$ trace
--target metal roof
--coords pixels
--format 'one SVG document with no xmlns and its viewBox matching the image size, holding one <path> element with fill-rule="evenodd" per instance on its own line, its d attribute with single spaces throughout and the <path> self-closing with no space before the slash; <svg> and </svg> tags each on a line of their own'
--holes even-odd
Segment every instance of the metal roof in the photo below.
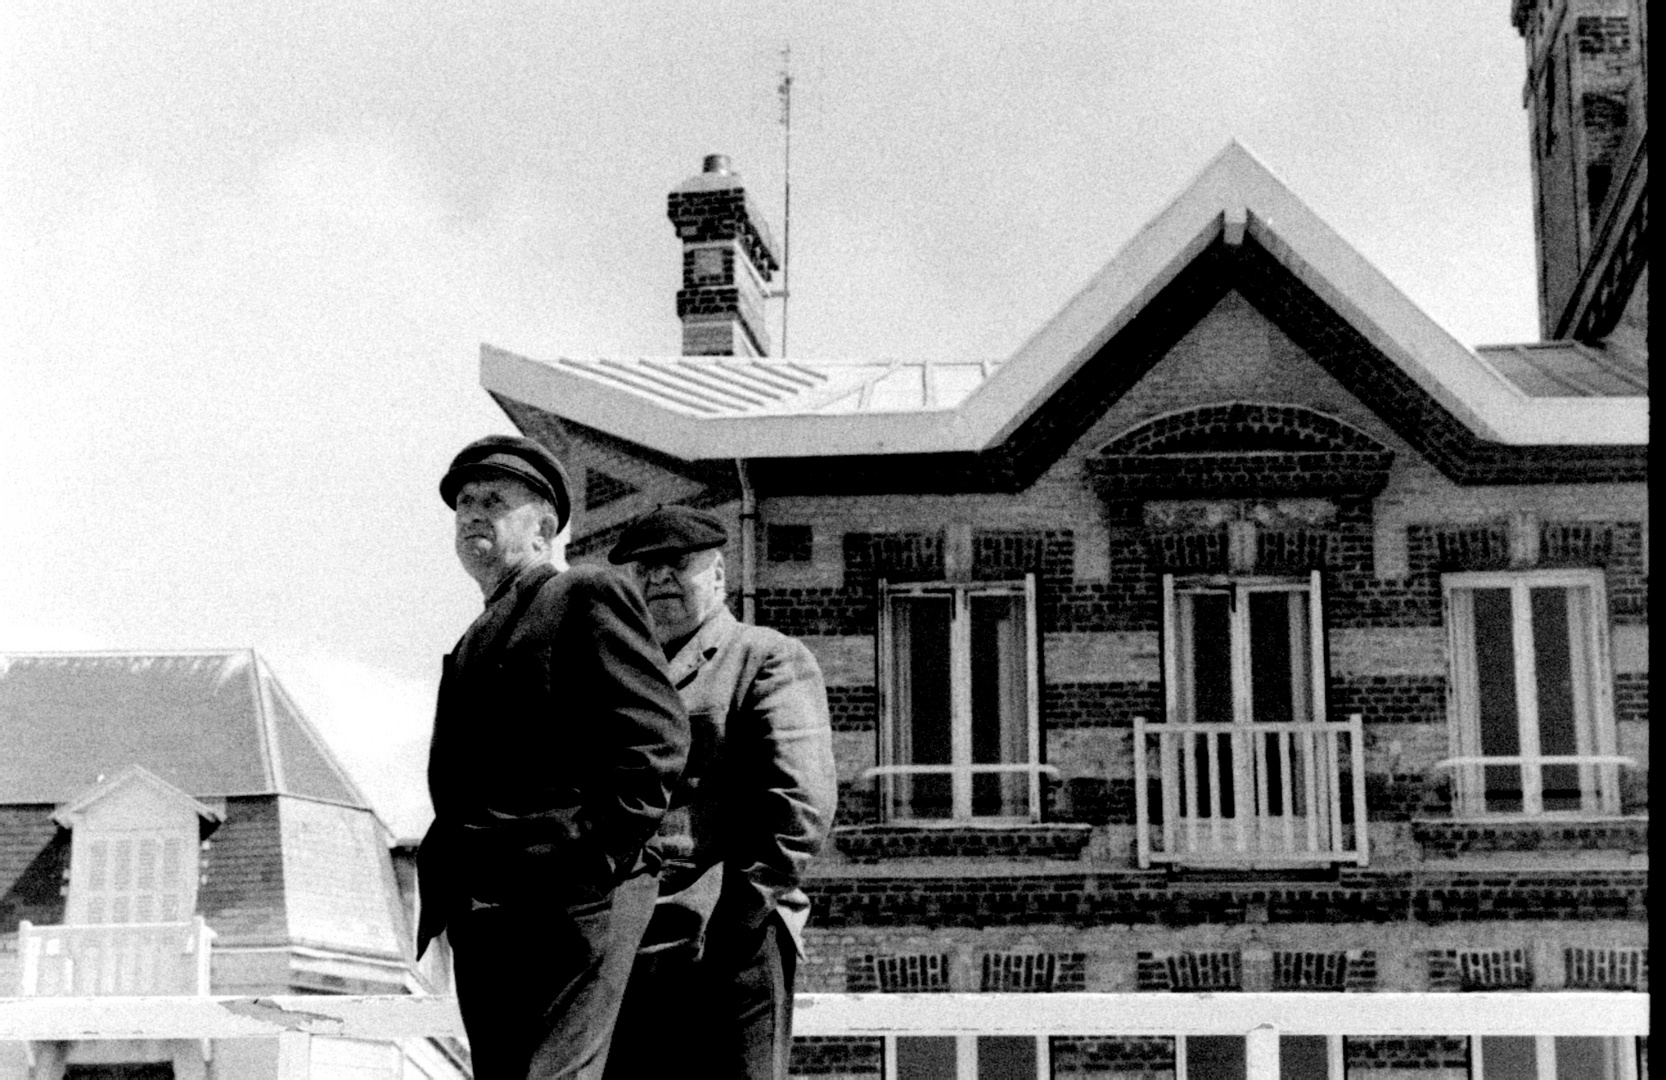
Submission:
<svg viewBox="0 0 1666 1080">
<path fill-rule="evenodd" d="M 137 764 L 195 798 L 283 793 L 368 809 L 366 800 L 262 660 L 251 650 L 190 652 L 0 654 L 0 804 L 56 804 L 77 797 L 102 777 L 112 777 Z"/>
<path fill-rule="evenodd" d="M 1648 366 L 1640 359 L 1621 352 L 1601 349 L 1579 342 L 1565 340 L 1535 343 L 1483 346 L 1476 349 L 1477 354 L 1493 366 L 1501 376 L 1528 396 L 1536 398 L 1575 398 L 1648 396 Z"/>
</svg>

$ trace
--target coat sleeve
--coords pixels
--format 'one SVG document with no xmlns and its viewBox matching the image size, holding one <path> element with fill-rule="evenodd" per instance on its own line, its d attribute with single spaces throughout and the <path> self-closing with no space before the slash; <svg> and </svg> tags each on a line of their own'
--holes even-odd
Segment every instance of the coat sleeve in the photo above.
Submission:
<svg viewBox="0 0 1666 1080">
<path fill-rule="evenodd" d="M 779 635 L 746 689 L 740 712 L 747 730 L 731 734 L 735 793 L 731 823 L 736 840 L 726 871 L 725 893 L 732 893 L 739 883 L 734 880 L 737 870 L 751 887 L 744 903 L 751 925 L 761 924 L 784 894 L 798 887 L 807 864 L 822 848 L 831 829 L 838 795 L 828 706 L 822 673 L 811 652 L 800 642 Z"/>
<path fill-rule="evenodd" d="M 690 729 L 683 702 L 667 676 L 662 651 L 653 638 L 645 605 L 636 592 L 615 575 L 601 569 L 574 568 L 567 609 L 552 666 L 567 689 L 556 691 L 567 697 L 588 728 L 584 735 L 594 750 L 594 766 L 583 789 L 586 831 L 617 872 L 625 869 L 656 830 L 689 758 Z"/>
</svg>

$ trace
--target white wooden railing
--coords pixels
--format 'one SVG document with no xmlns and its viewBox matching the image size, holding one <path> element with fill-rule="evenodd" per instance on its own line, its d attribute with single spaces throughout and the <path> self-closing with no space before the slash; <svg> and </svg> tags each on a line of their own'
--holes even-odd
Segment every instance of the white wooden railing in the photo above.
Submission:
<svg viewBox="0 0 1666 1080">
<path fill-rule="evenodd" d="M 1330 993 L 798 994 L 793 1022 L 795 1035 L 813 1036 L 1016 1035 L 1046 1036 L 1237 1035 L 1245 1037 L 1248 1080 L 1278 1080 L 1280 1035 L 1461 1036 L 1583 1036 L 1627 1038 L 1649 1034 L 1648 993 L 1576 992 Z M 280 1078 L 307 1076 L 308 1042 L 314 1037 L 399 1040 L 463 1035 L 454 999 L 447 997 L 306 995 L 269 997 L 142 997 L 0 998 L 0 1040 L 179 1039 L 278 1038 Z"/>
<path fill-rule="evenodd" d="M 1162 862 L 1195 865 L 1267 866 L 1348 862 L 1364 866 L 1368 858 L 1364 781 L 1363 722 L 1357 713 L 1340 722 L 1156 723 L 1135 716 L 1134 741 L 1137 852 L 1140 867 Z M 1154 755 L 1160 783 L 1162 822 L 1154 837 L 1150 778 Z M 1351 809 L 1352 831 L 1343 828 L 1343 807 Z"/>
<path fill-rule="evenodd" d="M 106 995 L 206 995 L 209 991 L 209 955 L 214 932 L 199 915 L 187 921 L 168 923 L 38 925 L 21 921 L 17 937 L 20 962 L 19 994 L 26 997 L 52 997 Z"/>
</svg>

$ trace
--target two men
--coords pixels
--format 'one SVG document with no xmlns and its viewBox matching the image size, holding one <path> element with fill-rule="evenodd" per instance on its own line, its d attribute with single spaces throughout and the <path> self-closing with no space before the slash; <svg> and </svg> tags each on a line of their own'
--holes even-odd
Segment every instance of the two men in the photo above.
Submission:
<svg viewBox="0 0 1666 1080">
<path fill-rule="evenodd" d="M 628 988 L 606 1074 L 617 1080 L 698 1073 L 713 1077 L 786 1078 L 790 1050 L 793 982 L 809 905 L 799 879 L 829 833 L 837 797 L 826 694 L 818 664 L 804 645 L 771 629 L 741 624 L 726 607 L 725 530 L 714 514 L 668 505 L 626 528 L 608 558 L 631 568 L 653 618 L 654 631 L 691 720 L 692 746 L 682 794 L 650 845 L 664 861 L 658 903 Z"/>
<path fill-rule="evenodd" d="M 459 1003 L 479 1080 L 601 1076 L 609 1040 L 639 941 L 653 914 L 658 885 L 646 843 L 661 823 L 689 756 L 689 723 L 638 592 L 616 574 L 597 567 L 566 568 L 563 529 L 571 512 L 566 478 L 556 458 L 531 439 L 489 435 L 460 451 L 440 484 L 441 496 L 454 509 L 456 554 L 485 597 L 485 608 L 444 661 L 427 776 L 436 817 L 418 852 L 421 901 L 418 954 L 443 930 L 451 943 Z"/>
</svg>

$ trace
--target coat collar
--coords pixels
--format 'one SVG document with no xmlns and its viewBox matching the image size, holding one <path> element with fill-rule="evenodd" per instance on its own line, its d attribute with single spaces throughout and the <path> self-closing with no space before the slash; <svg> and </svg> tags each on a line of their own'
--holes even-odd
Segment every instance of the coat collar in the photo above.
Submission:
<svg viewBox="0 0 1666 1080">
<path fill-rule="evenodd" d="M 669 662 L 668 673 L 674 686 L 680 690 L 691 680 L 701 667 L 715 655 L 719 647 L 733 634 L 740 623 L 725 604 L 719 604 Z"/>
<path fill-rule="evenodd" d="M 465 633 L 456 650 L 460 658 L 463 654 L 476 655 L 489 648 L 509 629 L 516 616 L 525 606 L 523 600 L 527 598 L 558 572 L 551 563 L 538 563 L 520 570 L 494 592 L 488 600 L 485 609 Z"/>
</svg>

